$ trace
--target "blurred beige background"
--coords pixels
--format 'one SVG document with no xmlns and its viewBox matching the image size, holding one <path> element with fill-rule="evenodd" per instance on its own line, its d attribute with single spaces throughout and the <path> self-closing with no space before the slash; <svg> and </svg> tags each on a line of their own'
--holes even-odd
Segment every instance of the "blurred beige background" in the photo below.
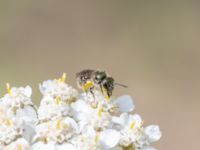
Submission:
<svg viewBox="0 0 200 150">
<path fill-rule="evenodd" d="M 19 86 L 32 85 L 34 94 L 33 98 L 35 102 L 39 103 L 41 96 L 38 90 L 38 83 L 47 79 L 53 79 L 60 76 L 65 71 L 68 75 L 68 82 L 76 87 L 74 74 L 82 69 L 89 68 L 98 68 L 106 70 L 111 75 L 119 82 L 129 85 L 129 89 L 116 88 L 114 95 L 129 94 L 133 96 L 136 106 L 136 112 L 141 114 L 146 124 L 156 123 L 160 125 L 163 135 L 162 140 L 153 145 L 160 150 L 182 150 L 199 149 L 200 133 L 200 38 L 200 6 L 198 1 L 138 1 L 120 1 L 116 0 L 106 1 L 58 1 L 51 0 L 47 1 L 41 0 L 0 0 L 0 91 L 1 97 L 5 92 L 5 83 L 10 81 L 11 85 Z"/>
</svg>

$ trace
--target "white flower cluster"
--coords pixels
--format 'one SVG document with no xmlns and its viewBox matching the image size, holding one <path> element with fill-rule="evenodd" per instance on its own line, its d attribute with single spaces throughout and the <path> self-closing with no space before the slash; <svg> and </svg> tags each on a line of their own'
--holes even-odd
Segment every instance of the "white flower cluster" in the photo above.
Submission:
<svg viewBox="0 0 200 150">
<path fill-rule="evenodd" d="M 94 95 L 87 93 L 80 93 L 65 82 L 66 77 L 64 73 L 63 77 L 57 80 L 48 80 L 43 82 L 39 87 L 43 96 L 38 109 L 31 100 L 32 89 L 29 86 L 17 88 L 13 87 L 11 89 L 8 83 L 7 88 L 8 93 L 0 99 L 0 150 L 127 150 L 156 150 L 151 145 L 151 143 L 159 140 L 161 136 L 161 133 L 157 125 L 151 125 L 143 128 L 143 122 L 141 118 L 138 114 L 133 114 L 134 106 L 133 101 L 130 96 L 126 95 L 113 99 L 106 99 L 100 91 L 94 90 Z"/>
</svg>

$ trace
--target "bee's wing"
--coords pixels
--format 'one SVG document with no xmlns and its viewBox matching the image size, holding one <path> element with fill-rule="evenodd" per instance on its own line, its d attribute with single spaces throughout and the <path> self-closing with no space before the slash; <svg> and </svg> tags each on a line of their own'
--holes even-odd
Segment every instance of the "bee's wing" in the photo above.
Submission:
<svg viewBox="0 0 200 150">
<path fill-rule="evenodd" d="M 114 102 L 117 106 L 119 109 L 119 111 L 123 113 L 124 112 L 130 112 L 134 110 L 135 106 L 133 102 L 133 98 L 132 100 L 131 96 L 127 95 L 122 95 L 124 96 L 121 96 L 115 99 Z"/>
</svg>

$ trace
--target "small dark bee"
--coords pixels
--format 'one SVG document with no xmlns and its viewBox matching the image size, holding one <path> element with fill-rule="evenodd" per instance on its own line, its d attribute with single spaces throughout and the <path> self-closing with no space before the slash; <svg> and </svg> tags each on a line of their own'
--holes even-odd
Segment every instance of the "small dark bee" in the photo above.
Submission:
<svg viewBox="0 0 200 150">
<path fill-rule="evenodd" d="M 82 71 L 77 73 L 76 76 L 78 86 L 84 90 L 85 92 L 90 91 L 94 96 L 93 91 L 93 89 L 97 87 L 99 87 L 102 93 L 105 94 L 106 98 L 109 99 L 112 95 L 112 93 L 114 89 L 114 85 L 118 85 L 123 87 L 127 87 L 126 85 L 118 84 L 120 83 L 115 83 L 113 78 L 107 75 L 108 74 L 104 71 L 101 71 L 97 70 L 85 69 L 87 70 L 82 70 Z"/>
</svg>

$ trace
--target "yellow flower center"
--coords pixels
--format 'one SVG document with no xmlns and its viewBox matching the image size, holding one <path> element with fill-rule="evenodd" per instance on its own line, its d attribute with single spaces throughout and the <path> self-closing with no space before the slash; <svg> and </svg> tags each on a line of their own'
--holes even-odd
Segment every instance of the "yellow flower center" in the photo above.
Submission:
<svg viewBox="0 0 200 150">
<path fill-rule="evenodd" d="M 68 129 L 70 127 L 66 124 L 64 124 L 63 127 L 64 129 Z"/>
<path fill-rule="evenodd" d="M 66 79 L 66 73 L 63 73 L 62 77 L 58 79 L 58 82 L 60 82 L 64 83 Z"/>
<path fill-rule="evenodd" d="M 59 105 L 61 101 L 60 97 L 57 96 L 56 99 L 56 104 Z"/>
<path fill-rule="evenodd" d="M 7 118 L 5 121 L 5 125 L 7 126 L 11 126 L 11 120 Z"/>
<path fill-rule="evenodd" d="M 135 125 L 134 121 L 132 121 L 129 126 L 130 129 L 132 129 L 136 126 Z"/>
<path fill-rule="evenodd" d="M 95 137 L 95 142 L 96 144 L 99 140 L 99 134 L 97 133 Z"/>
<path fill-rule="evenodd" d="M 8 83 L 7 82 L 6 87 L 7 92 L 10 96 L 11 93 L 10 84 Z"/>
<path fill-rule="evenodd" d="M 100 118 L 102 114 L 102 110 L 103 112 L 101 105 L 98 109 L 98 115 Z"/>
<path fill-rule="evenodd" d="M 60 129 L 61 127 L 61 121 L 59 120 L 57 120 L 56 125 L 56 129 Z"/>
<path fill-rule="evenodd" d="M 17 145 L 17 150 L 22 150 L 22 145 L 20 144 Z"/>
<path fill-rule="evenodd" d="M 140 128 L 142 128 L 144 121 L 142 120 L 140 124 Z"/>
</svg>

